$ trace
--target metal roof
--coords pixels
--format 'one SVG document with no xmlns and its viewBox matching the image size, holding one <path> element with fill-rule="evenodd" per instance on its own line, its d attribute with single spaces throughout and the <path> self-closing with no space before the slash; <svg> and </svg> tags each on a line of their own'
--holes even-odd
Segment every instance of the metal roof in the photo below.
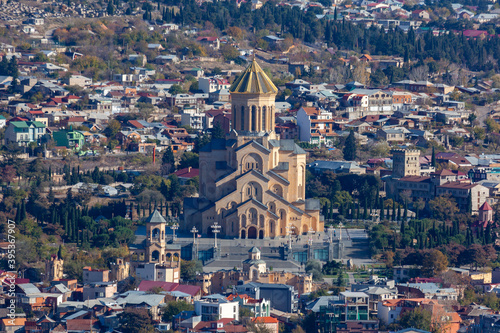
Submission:
<svg viewBox="0 0 500 333">
<path fill-rule="evenodd" d="M 277 94 L 278 90 L 271 80 L 254 59 L 251 63 L 245 70 L 234 82 L 229 89 L 231 93 L 239 93 L 262 94 Z"/>
</svg>

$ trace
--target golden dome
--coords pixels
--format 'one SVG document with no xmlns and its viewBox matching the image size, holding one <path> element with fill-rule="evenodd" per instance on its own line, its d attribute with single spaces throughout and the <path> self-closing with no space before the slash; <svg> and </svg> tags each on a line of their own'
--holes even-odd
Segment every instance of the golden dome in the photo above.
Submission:
<svg viewBox="0 0 500 333">
<path fill-rule="evenodd" d="M 238 93 L 261 94 L 277 94 L 278 90 L 271 80 L 258 64 L 254 58 L 250 65 L 246 68 L 244 72 L 235 80 L 229 89 L 231 93 Z"/>
</svg>

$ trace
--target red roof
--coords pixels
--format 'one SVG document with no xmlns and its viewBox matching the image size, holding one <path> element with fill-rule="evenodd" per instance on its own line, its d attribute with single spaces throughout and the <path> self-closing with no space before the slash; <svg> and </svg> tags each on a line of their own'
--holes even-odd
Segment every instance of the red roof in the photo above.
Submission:
<svg viewBox="0 0 500 333">
<path fill-rule="evenodd" d="M 80 116 L 75 116 L 77 117 L 70 117 L 65 120 L 69 123 L 72 122 L 85 122 L 85 118 Z"/>
<path fill-rule="evenodd" d="M 143 125 L 136 120 L 129 120 L 128 123 L 134 127 L 139 129 L 146 128 Z"/>
<path fill-rule="evenodd" d="M 188 167 L 190 168 L 187 168 L 181 169 L 173 173 L 176 175 L 180 178 L 191 178 L 199 176 L 199 169 Z"/>
<path fill-rule="evenodd" d="M 199 37 L 195 40 L 200 41 L 207 41 L 212 42 L 217 40 L 217 37 Z"/>
<path fill-rule="evenodd" d="M 487 31 L 483 30 L 464 30 L 463 33 L 464 36 L 467 37 L 478 37 L 484 35 L 486 36 L 489 35 Z"/>
<path fill-rule="evenodd" d="M 166 291 L 178 291 L 194 296 L 199 293 L 201 288 L 199 286 L 185 285 L 181 285 L 178 283 L 166 282 L 158 281 L 154 281 L 142 280 L 138 287 L 138 291 L 148 291 L 154 288 L 161 288 Z"/>
<path fill-rule="evenodd" d="M 486 211 L 493 210 L 491 206 L 486 202 L 478 209 L 481 211 Z"/>
<path fill-rule="evenodd" d="M 267 324 L 276 323 L 276 324 L 280 322 L 275 318 L 273 317 L 258 317 L 256 318 L 252 318 L 252 322 L 259 323 L 263 323 Z"/>
<path fill-rule="evenodd" d="M 69 332 L 70 330 L 77 331 L 86 331 L 91 329 L 91 327 L 94 328 L 93 326 L 95 325 L 98 320 L 94 319 L 71 319 L 66 321 L 67 329 Z"/>
</svg>

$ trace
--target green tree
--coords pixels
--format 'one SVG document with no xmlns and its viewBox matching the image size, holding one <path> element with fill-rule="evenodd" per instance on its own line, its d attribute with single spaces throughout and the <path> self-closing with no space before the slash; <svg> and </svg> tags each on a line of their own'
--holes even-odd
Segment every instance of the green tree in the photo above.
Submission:
<svg viewBox="0 0 500 333">
<path fill-rule="evenodd" d="M 119 315 L 120 321 L 120 326 L 119 330 L 124 333 L 154 333 L 155 329 L 153 324 L 152 319 L 147 309 L 131 308 L 127 308 Z"/>
<path fill-rule="evenodd" d="M 235 47 L 231 45 L 226 43 L 226 44 L 221 45 L 220 50 L 221 55 L 223 56 L 226 61 L 233 60 L 234 60 L 240 56 L 239 52 Z"/>
<path fill-rule="evenodd" d="M 448 196 L 436 196 L 435 198 L 429 201 L 429 206 L 432 213 L 434 217 L 440 220 L 451 220 L 458 211 L 458 208 L 454 199 Z"/>
<path fill-rule="evenodd" d="M 197 271 L 198 272 L 203 272 L 203 266 L 201 262 L 197 260 L 191 260 L 189 261 L 181 260 L 181 278 L 185 281 L 193 280 L 196 276 Z"/>
<path fill-rule="evenodd" d="M 115 11 L 114 5 L 113 4 L 111 0 L 108 2 L 107 9 L 107 14 L 111 16 L 114 15 Z"/>
<path fill-rule="evenodd" d="M 440 251 L 433 248 L 432 250 L 425 252 L 422 259 L 423 274 L 428 277 L 433 277 L 438 274 L 446 270 L 448 266 L 448 260 L 446 256 Z"/>
<path fill-rule="evenodd" d="M 182 155 L 179 164 L 179 169 L 187 168 L 190 167 L 195 168 L 199 168 L 199 156 L 197 153 L 185 151 Z"/>
<path fill-rule="evenodd" d="M 114 119 L 110 119 L 112 120 L 109 120 L 108 125 L 104 132 L 108 138 L 114 138 L 116 135 L 121 129 L 121 124 L 118 120 Z"/>
<path fill-rule="evenodd" d="M 343 151 L 344 159 L 348 161 L 353 161 L 355 160 L 357 155 L 356 150 L 356 141 L 354 133 L 354 131 L 350 131 L 350 133 L 347 138 L 345 144 Z"/>
<path fill-rule="evenodd" d="M 322 275 L 322 269 L 321 264 L 319 261 L 313 260 L 308 260 L 305 267 L 305 271 L 308 273 L 311 273 L 313 276 L 313 280 L 318 281 L 322 280 L 323 276 Z"/>
<path fill-rule="evenodd" d="M 191 304 L 184 301 L 170 301 L 166 303 L 166 305 L 162 307 L 161 312 L 162 314 L 162 318 L 164 322 L 171 322 L 173 321 L 173 317 L 180 313 L 184 311 L 193 311 L 195 307 Z"/>
<path fill-rule="evenodd" d="M 169 90 L 168 89 L 169 94 L 173 95 L 182 94 L 186 92 L 182 86 L 180 85 L 175 84 L 171 86 Z"/>
<path fill-rule="evenodd" d="M 427 310 L 420 307 L 417 307 L 409 311 L 404 312 L 400 317 L 398 323 L 402 329 L 409 328 L 414 328 L 427 331 L 431 331 L 432 325 L 432 316 L 431 312 Z"/>
<path fill-rule="evenodd" d="M 214 126 L 212 132 L 212 139 L 224 139 L 225 137 L 226 136 L 224 131 L 220 122 L 216 122 Z"/>
<path fill-rule="evenodd" d="M 175 159 L 171 146 L 168 146 L 164 153 L 162 157 L 162 164 L 163 172 L 166 174 L 170 174 L 175 168 Z"/>
<path fill-rule="evenodd" d="M 487 117 L 484 122 L 484 123 L 486 126 L 486 131 L 489 133 L 498 133 L 500 129 L 500 125 L 493 119 L 491 117 Z"/>
</svg>

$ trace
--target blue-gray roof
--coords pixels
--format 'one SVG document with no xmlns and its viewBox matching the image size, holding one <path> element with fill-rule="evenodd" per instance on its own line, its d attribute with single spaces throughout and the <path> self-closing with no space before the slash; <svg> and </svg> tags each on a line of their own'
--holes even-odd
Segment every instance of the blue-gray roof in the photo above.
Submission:
<svg viewBox="0 0 500 333">
<path fill-rule="evenodd" d="M 320 311 L 320 307 L 324 306 L 328 306 L 329 301 L 334 300 L 332 301 L 337 301 L 339 300 L 339 296 L 321 296 L 310 302 L 306 304 L 306 310 L 308 310 L 316 313 Z"/>
</svg>

